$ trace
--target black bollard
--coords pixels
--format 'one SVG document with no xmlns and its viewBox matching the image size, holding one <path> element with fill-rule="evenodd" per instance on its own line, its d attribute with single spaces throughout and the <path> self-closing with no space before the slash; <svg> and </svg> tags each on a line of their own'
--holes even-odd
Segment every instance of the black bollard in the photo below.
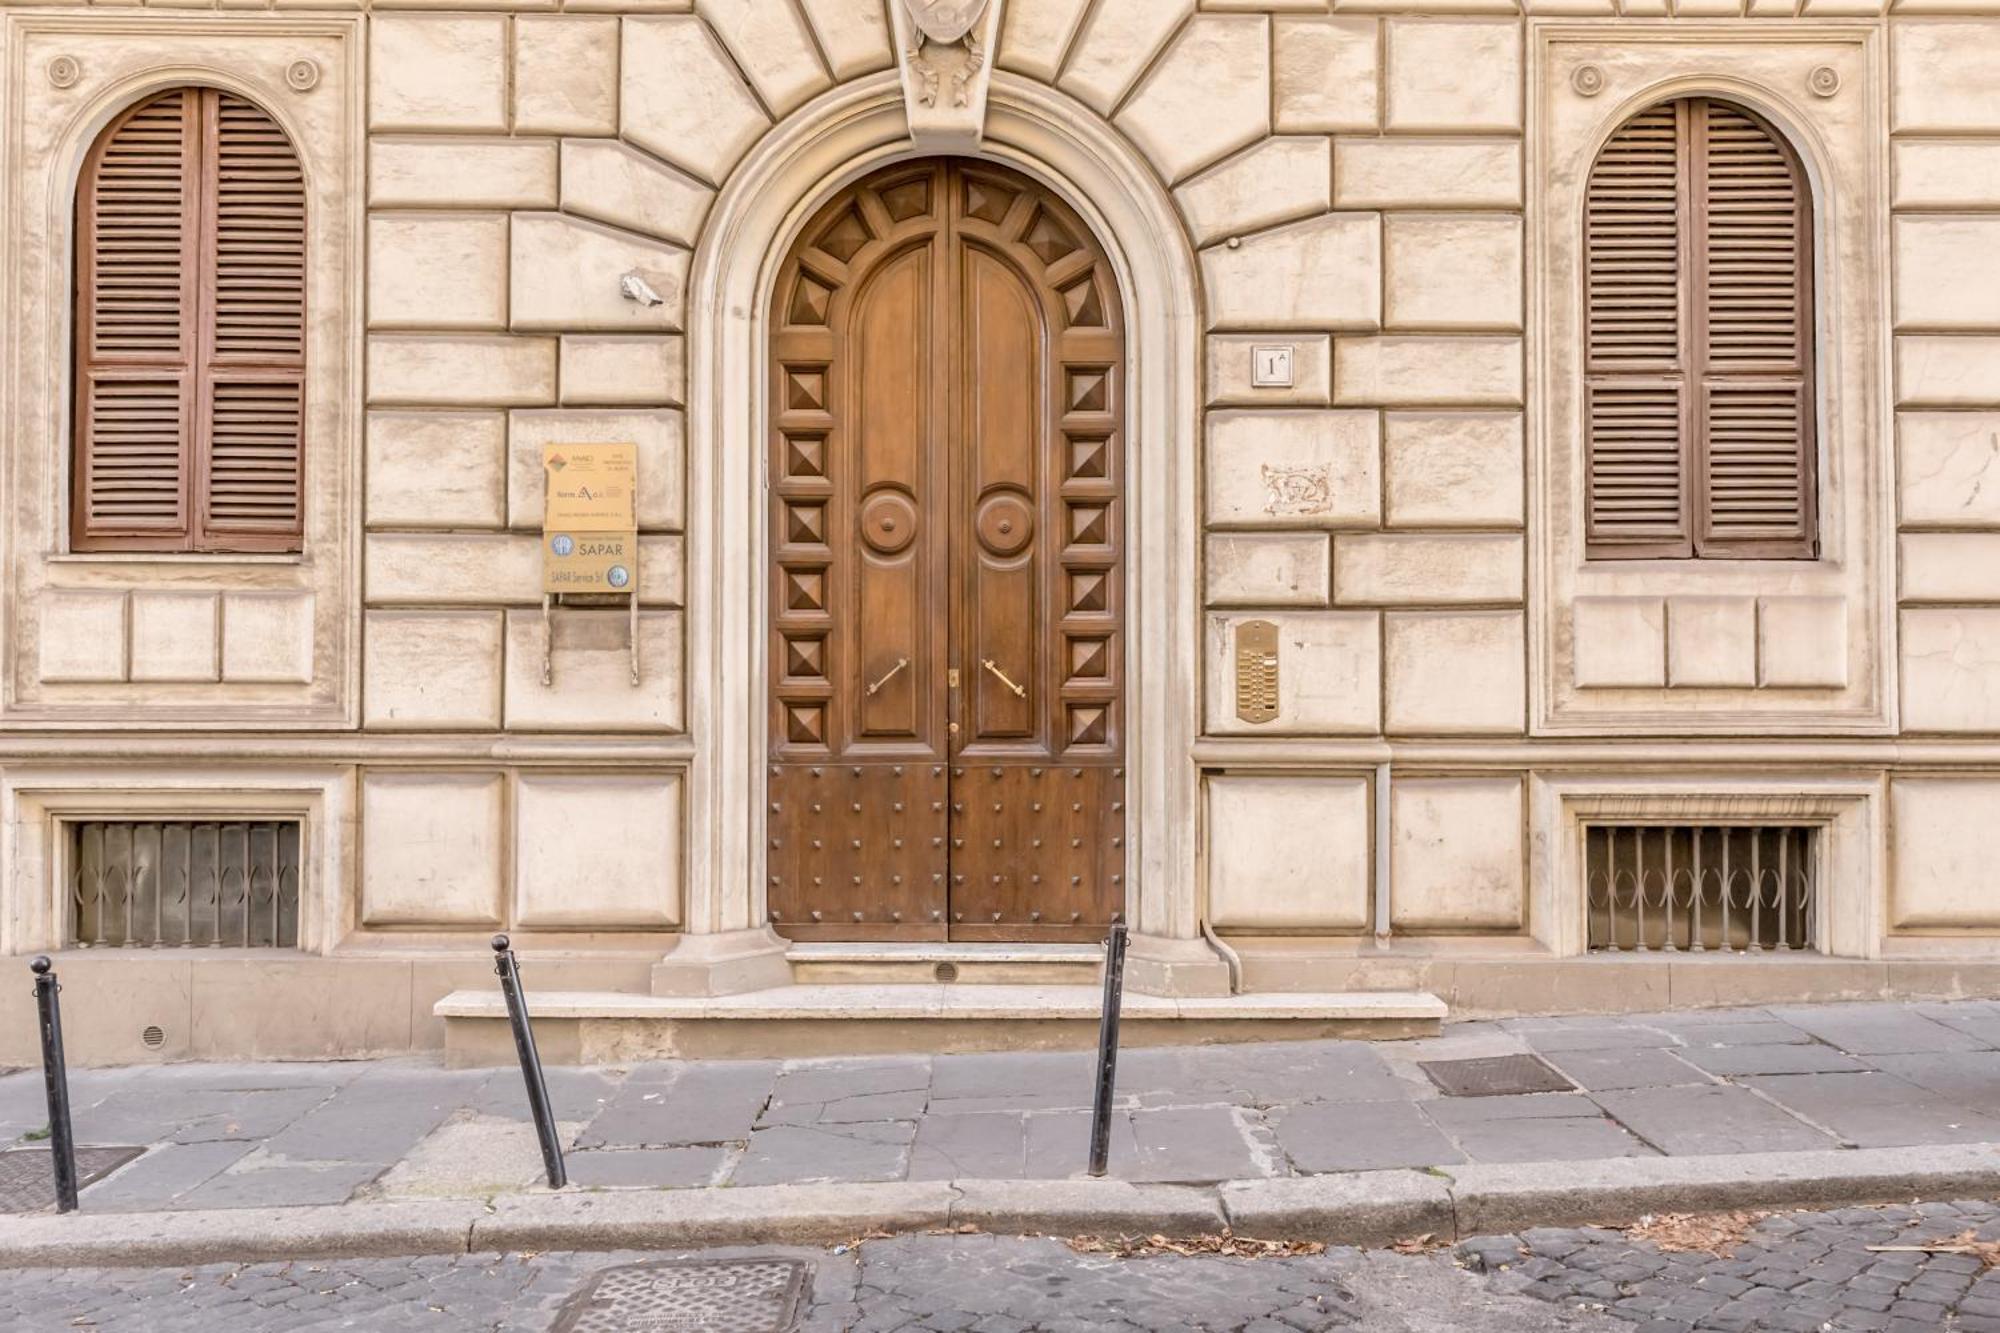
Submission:
<svg viewBox="0 0 2000 1333">
<path fill-rule="evenodd" d="M 491 946 L 496 955 L 496 973 L 500 978 L 549 1184 L 553 1188 L 562 1188 L 567 1182 L 566 1169 L 519 978 L 518 965 L 512 952 L 508 936 L 501 934 L 492 938 Z"/>
<path fill-rule="evenodd" d="M 1123 922 L 1114 922 L 1105 944 L 1106 954 L 1104 984 L 1090 1148 L 1089 1175 L 1100 1178 L 1106 1172 L 1108 1160 L 1111 1104 L 1114 1090 L 1127 936 L 1127 928 Z"/>
<path fill-rule="evenodd" d="M 46 955 L 34 958 L 29 966 L 34 974 L 49 1120 L 53 1174 L 59 1214 L 78 1209 L 77 1171 L 72 1130 L 58 996 L 60 987 L 50 959 Z"/>
</svg>

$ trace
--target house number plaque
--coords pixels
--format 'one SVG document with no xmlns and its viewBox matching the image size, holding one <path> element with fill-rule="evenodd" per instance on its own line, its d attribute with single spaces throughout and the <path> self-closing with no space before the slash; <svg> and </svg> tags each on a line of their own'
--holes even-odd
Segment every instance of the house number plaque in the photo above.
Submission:
<svg viewBox="0 0 2000 1333">
<path fill-rule="evenodd" d="M 1274 720 L 1278 714 L 1278 626 L 1270 621 L 1252 620 L 1239 623 L 1235 628 L 1236 676 L 1236 709 L 1239 720 L 1257 725 Z"/>
</svg>

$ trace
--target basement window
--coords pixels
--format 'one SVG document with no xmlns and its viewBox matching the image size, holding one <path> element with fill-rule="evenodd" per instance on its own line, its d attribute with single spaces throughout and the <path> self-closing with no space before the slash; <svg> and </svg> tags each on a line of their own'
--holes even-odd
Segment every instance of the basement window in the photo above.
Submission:
<svg viewBox="0 0 2000 1333">
<path fill-rule="evenodd" d="M 297 948 L 300 894 L 300 824 L 296 821 L 146 821 L 142 822 L 78 822 L 67 825 L 71 947 L 224 948 Z"/>
<path fill-rule="evenodd" d="M 1705 951 L 1743 952 L 1817 950 L 1818 828 L 1798 825 L 1587 825 L 1584 830 L 1589 949 L 1594 952 Z"/>
</svg>

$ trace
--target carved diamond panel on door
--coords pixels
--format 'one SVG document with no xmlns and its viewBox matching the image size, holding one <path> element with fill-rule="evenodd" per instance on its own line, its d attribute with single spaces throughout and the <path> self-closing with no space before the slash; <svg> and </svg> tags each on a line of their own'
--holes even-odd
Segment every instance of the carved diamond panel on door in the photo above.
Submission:
<svg viewBox="0 0 2000 1333">
<path fill-rule="evenodd" d="M 1122 331 L 1113 272 L 1078 217 L 1038 185 L 999 167 L 949 160 L 890 167 L 850 188 L 811 219 L 781 272 L 773 299 L 771 489 L 772 546 L 769 906 L 775 928 L 799 938 L 1095 939 L 1123 907 L 1124 869 L 1122 667 Z"/>
</svg>

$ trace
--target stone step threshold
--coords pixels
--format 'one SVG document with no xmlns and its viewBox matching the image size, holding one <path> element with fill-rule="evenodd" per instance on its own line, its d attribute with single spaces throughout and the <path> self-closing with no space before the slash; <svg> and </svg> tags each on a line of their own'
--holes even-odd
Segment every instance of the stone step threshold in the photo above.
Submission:
<svg viewBox="0 0 2000 1333">
<path fill-rule="evenodd" d="M 801 984 L 726 996 L 687 997 L 615 992 L 530 992 L 526 997 L 543 1060 L 553 1063 L 619 1063 L 658 1058 L 790 1057 L 1016 1049 L 1079 1049 L 1095 1045 L 1102 990 L 1091 985 L 869 984 Z M 1220 997 L 1165 997 L 1128 993 L 1123 998 L 1123 1042 L 1136 1045 L 1343 1037 L 1393 1038 L 1434 1035 L 1446 1014 L 1446 1004 L 1428 992 L 1262 992 Z M 497 989 L 452 991 L 432 1009 L 445 1022 L 447 1059 L 457 1065 L 502 1064 L 514 1059 L 504 1000 Z"/>
<path fill-rule="evenodd" d="M 939 941 L 841 942 L 810 941 L 790 943 L 785 956 L 792 963 L 930 963 L 949 962 L 960 964 L 1025 963 L 1099 964 L 1104 956 L 1103 946 L 1089 943 L 978 943 Z"/>
</svg>

